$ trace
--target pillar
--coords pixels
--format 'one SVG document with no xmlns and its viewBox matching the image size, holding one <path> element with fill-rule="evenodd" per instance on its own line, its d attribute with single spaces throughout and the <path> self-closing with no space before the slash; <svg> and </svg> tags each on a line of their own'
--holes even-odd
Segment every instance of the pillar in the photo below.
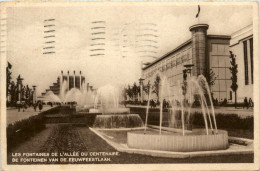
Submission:
<svg viewBox="0 0 260 171">
<path fill-rule="evenodd" d="M 192 69 L 192 74 L 193 76 L 197 76 L 203 74 L 207 66 L 206 56 L 207 35 L 207 30 L 209 26 L 206 24 L 197 24 L 195 25 L 194 25 L 189 28 L 192 34 L 192 59 L 194 66 Z"/>
<path fill-rule="evenodd" d="M 80 73 L 80 80 L 79 89 L 81 89 L 82 79 L 81 74 L 81 70 Z"/>
<path fill-rule="evenodd" d="M 60 80 L 60 89 L 59 92 L 60 90 L 59 94 L 61 94 L 63 81 L 63 71 L 61 71 Z"/>
<path fill-rule="evenodd" d="M 75 85 L 76 78 L 75 73 L 75 69 L 74 71 L 74 75 L 73 84 L 73 88 L 77 87 Z"/>
<path fill-rule="evenodd" d="M 33 103 L 35 104 L 37 101 L 36 88 L 35 84 L 33 87 Z"/>
<path fill-rule="evenodd" d="M 20 74 L 17 79 L 18 93 L 18 101 L 22 102 L 21 101 L 21 94 L 22 84 L 22 80 L 23 80 L 20 76 Z"/>
</svg>

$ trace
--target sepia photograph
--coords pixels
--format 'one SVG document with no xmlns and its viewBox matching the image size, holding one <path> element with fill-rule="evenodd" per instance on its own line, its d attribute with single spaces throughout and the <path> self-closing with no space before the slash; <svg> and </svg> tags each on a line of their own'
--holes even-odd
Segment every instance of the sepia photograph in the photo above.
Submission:
<svg viewBox="0 0 260 171">
<path fill-rule="evenodd" d="M 106 170 L 110 168 L 128 170 L 172 170 L 176 169 L 201 170 L 218 169 L 259 170 L 259 105 L 258 97 L 259 93 L 258 14 L 258 2 L 108 2 L 62 2 L 58 3 L 6 2 L 0 3 L 1 11 L 0 19 L 1 91 L 1 163 L 3 170 L 26 170 L 30 168 L 50 170 L 63 169 Z"/>
</svg>

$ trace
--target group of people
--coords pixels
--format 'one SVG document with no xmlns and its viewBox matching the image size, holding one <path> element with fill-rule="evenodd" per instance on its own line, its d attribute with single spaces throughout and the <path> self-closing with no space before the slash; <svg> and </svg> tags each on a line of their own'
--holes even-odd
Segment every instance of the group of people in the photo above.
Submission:
<svg viewBox="0 0 260 171">
<path fill-rule="evenodd" d="M 246 96 L 244 100 L 244 101 L 244 103 L 243 108 L 247 108 L 248 110 L 249 107 L 253 107 L 254 105 L 254 104 L 251 98 L 250 97 L 248 101 Z"/>
<path fill-rule="evenodd" d="M 35 113 L 37 109 L 38 106 L 40 113 L 43 108 L 43 106 L 41 102 L 37 102 L 39 103 L 36 103 L 33 105 Z"/>
<path fill-rule="evenodd" d="M 18 110 L 19 113 L 22 108 L 23 112 L 27 109 L 27 103 L 26 105 L 25 101 L 17 101 L 17 105 L 16 103 Z"/>
<path fill-rule="evenodd" d="M 152 99 L 151 98 L 150 103 L 151 108 L 154 108 L 158 105 L 160 105 L 160 102 L 159 101 L 155 101 Z M 163 101 L 163 105 L 162 103 L 163 106 L 163 109 L 169 108 L 170 107 L 169 102 L 164 99 Z"/>
<path fill-rule="evenodd" d="M 22 108 L 23 112 L 25 112 L 25 111 L 29 105 L 26 104 L 25 101 L 17 101 L 17 108 L 19 113 Z M 40 102 L 36 102 L 38 103 L 33 104 L 34 111 L 36 112 L 38 106 L 40 113 L 43 108 L 43 104 Z"/>
</svg>

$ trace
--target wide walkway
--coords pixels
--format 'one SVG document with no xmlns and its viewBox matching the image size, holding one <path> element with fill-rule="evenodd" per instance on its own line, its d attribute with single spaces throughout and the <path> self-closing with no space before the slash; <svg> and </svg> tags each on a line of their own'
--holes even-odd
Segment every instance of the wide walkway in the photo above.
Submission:
<svg viewBox="0 0 260 171">
<path fill-rule="evenodd" d="M 39 114 L 39 110 L 37 107 L 36 113 L 33 108 L 34 107 L 30 107 L 26 109 L 25 109 L 24 113 L 22 109 L 21 108 L 19 113 L 17 108 L 7 108 L 6 119 L 7 117 L 6 123 L 7 121 L 7 125 L 11 123 L 13 123 L 20 120 L 28 118 L 31 116 L 33 116 Z M 42 111 L 45 111 L 51 108 L 49 105 L 43 105 L 43 107 Z"/>
<path fill-rule="evenodd" d="M 250 108 L 248 109 L 244 108 L 244 110 L 242 107 L 238 108 L 232 107 L 218 107 L 220 106 L 216 107 L 215 106 L 214 110 L 216 114 L 236 114 L 242 117 L 251 116 L 255 115 L 254 114 L 254 108 Z M 193 108 L 192 107 L 191 112 L 201 112 L 201 108 Z M 127 105 L 127 107 L 133 107 L 146 108 L 146 106 L 134 105 Z M 158 108 L 159 110 L 159 107 L 155 107 Z"/>
</svg>

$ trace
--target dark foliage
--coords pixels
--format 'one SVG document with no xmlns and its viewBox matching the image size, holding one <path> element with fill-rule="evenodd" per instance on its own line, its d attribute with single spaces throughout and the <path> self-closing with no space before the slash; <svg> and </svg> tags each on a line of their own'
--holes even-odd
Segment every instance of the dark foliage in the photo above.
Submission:
<svg viewBox="0 0 260 171">
<path fill-rule="evenodd" d="M 254 125 L 254 118 L 253 116 L 249 116 L 244 118 L 241 117 L 236 114 L 222 114 L 218 113 L 217 115 L 216 113 L 216 118 L 217 128 L 220 129 L 240 129 L 253 131 Z M 199 127 L 203 127 L 205 126 L 203 116 L 203 114 L 199 112 L 196 112 L 191 114 L 191 116 L 190 121 L 193 126 Z M 159 109 L 155 108 L 150 108 L 149 111 L 148 124 L 157 125 L 159 125 Z M 146 108 L 131 108 L 129 113 L 134 113 L 139 114 L 143 121 L 145 121 L 146 112 Z M 163 120 L 169 120 L 170 115 L 167 109 L 165 109 L 163 115 Z M 180 117 L 180 112 L 177 112 L 176 120 L 182 119 Z M 187 116 L 185 113 L 185 117 Z M 212 119 L 212 123 L 213 121 L 213 117 Z M 208 115 L 207 118 L 208 120 Z"/>
<path fill-rule="evenodd" d="M 18 121 L 13 124 L 9 124 L 7 127 L 6 131 L 7 135 L 7 150 L 9 150 L 22 142 L 23 142 L 36 134 L 45 128 L 44 119 L 44 117 L 42 113 L 41 114 L 34 116 L 29 117 L 29 118 Z"/>
</svg>

